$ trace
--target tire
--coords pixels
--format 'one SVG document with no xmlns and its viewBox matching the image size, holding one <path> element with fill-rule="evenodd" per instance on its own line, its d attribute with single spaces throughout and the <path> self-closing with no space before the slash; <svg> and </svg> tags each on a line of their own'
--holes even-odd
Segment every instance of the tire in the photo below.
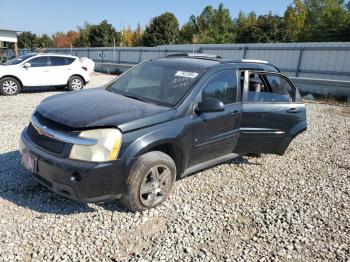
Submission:
<svg viewBox="0 0 350 262">
<path fill-rule="evenodd" d="M 22 87 L 18 80 L 14 79 L 16 78 L 9 77 L 5 77 L 0 80 L 0 93 L 5 96 L 11 96 L 16 95 L 21 91 Z"/>
<path fill-rule="evenodd" d="M 79 76 L 72 76 L 68 81 L 68 89 L 71 91 L 79 91 L 79 90 L 83 89 L 84 85 L 84 80 Z"/>
<path fill-rule="evenodd" d="M 157 206 L 164 202 L 167 199 L 171 192 L 176 178 L 176 167 L 174 162 L 171 157 L 164 153 L 159 151 L 153 151 L 140 156 L 133 165 L 127 180 L 127 188 L 120 201 L 122 205 L 133 212 L 146 210 Z"/>
</svg>

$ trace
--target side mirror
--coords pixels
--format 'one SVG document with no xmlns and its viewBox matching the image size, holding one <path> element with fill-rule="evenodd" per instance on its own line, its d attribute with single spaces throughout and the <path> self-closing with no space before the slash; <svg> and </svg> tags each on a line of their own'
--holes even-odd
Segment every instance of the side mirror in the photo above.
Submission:
<svg viewBox="0 0 350 262">
<path fill-rule="evenodd" d="M 27 64 L 26 62 L 23 66 L 24 68 L 28 68 L 31 67 L 31 64 L 27 62 Z"/>
<path fill-rule="evenodd" d="M 218 99 L 214 98 L 206 98 L 201 102 L 199 102 L 195 110 L 195 112 L 199 114 L 202 113 L 216 112 L 220 112 L 224 111 L 224 106 L 223 102 Z"/>
</svg>

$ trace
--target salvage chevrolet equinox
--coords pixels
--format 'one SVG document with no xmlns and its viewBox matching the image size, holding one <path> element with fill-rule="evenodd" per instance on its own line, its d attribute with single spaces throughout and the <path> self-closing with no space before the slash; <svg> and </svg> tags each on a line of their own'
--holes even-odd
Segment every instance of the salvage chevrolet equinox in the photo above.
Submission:
<svg viewBox="0 0 350 262">
<path fill-rule="evenodd" d="M 30 124 L 22 131 L 20 147 L 23 164 L 39 182 L 57 193 L 82 202 L 99 202 L 118 198 L 124 206 L 133 211 L 140 211 L 157 206 L 167 199 L 173 187 L 175 180 L 186 176 L 197 171 L 248 153 L 267 153 L 283 155 L 292 140 L 307 128 L 305 107 L 294 84 L 274 66 L 265 61 L 253 60 L 226 60 L 215 56 L 200 54 L 179 54 L 143 62 L 109 83 L 105 87 L 51 96 L 42 101 L 33 113 Z"/>
</svg>

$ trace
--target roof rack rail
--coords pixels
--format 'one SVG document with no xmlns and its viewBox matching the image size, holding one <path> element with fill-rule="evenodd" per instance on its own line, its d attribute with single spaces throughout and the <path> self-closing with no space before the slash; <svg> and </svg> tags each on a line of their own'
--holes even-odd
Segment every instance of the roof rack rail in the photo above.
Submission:
<svg viewBox="0 0 350 262">
<path fill-rule="evenodd" d="M 247 63 L 256 63 L 269 64 L 269 62 L 265 60 L 261 60 L 249 59 L 242 59 L 239 61 Z"/>
<path fill-rule="evenodd" d="M 174 54 L 166 55 L 166 57 L 187 57 L 202 58 L 206 58 L 219 59 L 223 58 L 220 56 L 211 54 L 199 53 L 176 53 L 178 54 Z"/>
</svg>

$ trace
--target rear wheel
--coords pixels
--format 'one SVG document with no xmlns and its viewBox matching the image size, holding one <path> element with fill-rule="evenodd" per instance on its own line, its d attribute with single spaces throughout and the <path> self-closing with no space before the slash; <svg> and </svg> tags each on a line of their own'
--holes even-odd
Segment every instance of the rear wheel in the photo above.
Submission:
<svg viewBox="0 0 350 262">
<path fill-rule="evenodd" d="M 176 169 L 174 161 L 169 156 L 162 152 L 154 151 L 145 154 L 139 157 L 134 164 L 130 172 L 127 183 L 127 189 L 121 200 L 121 202 L 125 207 L 134 212 L 137 211 L 141 211 L 158 206 L 166 200 L 171 192 L 176 178 Z"/>
<path fill-rule="evenodd" d="M 69 79 L 68 84 L 68 89 L 72 91 L 78 91 L 82 89 L 83 89 L 84 85 L 84 82 L 82 78 L 78 76 L 73 76 Z"/>
<path fill-rule="evenodd" d="M 17 95 L 20 91 L 21 90 L 21 86 L 19 82 L 14 78 L 10 77 L 6 77 L 0 80 L 0 93 L 3 95 L 8 96 Z"/>
</svg>

